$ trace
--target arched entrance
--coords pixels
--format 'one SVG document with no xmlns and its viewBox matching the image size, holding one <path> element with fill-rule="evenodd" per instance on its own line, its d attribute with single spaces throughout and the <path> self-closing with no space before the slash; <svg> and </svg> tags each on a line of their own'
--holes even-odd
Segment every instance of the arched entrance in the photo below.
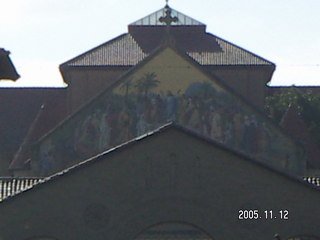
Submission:
<svg viewBox="0 0 320 240">
<path fill-rule="evenodd" d="M 208 234 L 201 229 L 191 224 L 183 222 L 164 222 L 166 223 L 161 223 L 151 226 L 144 230 L 133 239 L 135 240 L 214 240 Z"/>
</svg>

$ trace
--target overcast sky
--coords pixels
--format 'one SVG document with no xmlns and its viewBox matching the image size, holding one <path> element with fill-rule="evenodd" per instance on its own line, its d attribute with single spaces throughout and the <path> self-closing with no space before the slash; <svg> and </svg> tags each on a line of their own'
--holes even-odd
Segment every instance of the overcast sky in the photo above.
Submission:
<svg viewBox="0 0 320 240">
<path fill-rule="evenodd" d="M 119 0 L 115 1 L 107 0 L 0 0 L 0 47 L 10 51 L 12 59 L 21 77 L 16 83 L 1 81 L 0 86 L 64 86 L 58 68 L 60 64 L 127 31 L 127 25 L 165 6 L 165 0 Z M 195 1 L 175 0 L 169 0 L 169 6 L 207 25 L 207 31 L 233 43 L 273 62 L 277 65 L 271 85 L 320 85 L 320 0 L 199 0 Z"/>
</svg>

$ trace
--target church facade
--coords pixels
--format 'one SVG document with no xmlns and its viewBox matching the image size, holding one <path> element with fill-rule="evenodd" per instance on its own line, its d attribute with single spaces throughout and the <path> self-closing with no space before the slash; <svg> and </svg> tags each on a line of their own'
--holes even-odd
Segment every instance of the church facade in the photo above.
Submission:
<svg viewBox="0 0 320 240">
<path fill-rule="evenodd" d="M 264 116 L 262 109 L 266 93 L 266 83 L 270 81 L 275 67 L 273 63 L 207 32 L 204 24 L 167 6 L 129 25 L 127 33 L 82 54 L 62 64 L 60 69 L 65 81 L 68 85 L 66 101 L 67 114 L 62 122 L 50 131 L 42 131 L 42 137 L 37 133 L 30 132 L 25 145 L 32 145 L 32 151 L 19 151 L 10 166 L 15 176 L 47 176 L 143 134 L 169 122 L 175 122 L 209 138 L 268 163 L 300 176 L 304 176 L 306 163 L 302 147 Z M 36 116 L 32 127 L 37 130 L 37 125 L 46 124 L 40 121 L 42 112 L 51 111 L 45 105 L 43 110 L 39 110 L 40 116 Z M 27 142 L 34 137 L 32 143 Z"/>
<path fill-rule="evenodd" d="M 296 174 L 302 175 L 304 166 L 302 149 L 262 114 L 257 111 L 240 95 L 236 93 L 210 72 L 206 72 L 188 56 L 184 53 L 164 43 L 163 45 L 131 70 L 124 76 L 82 108 L 50 133 L 40 140 L 35 152 L 35 159 L 33 168 L 41 175 L 47 175 L 86 159 L 129 140 L 147 133 L 169 122 L 175 122 L 209 138 L 268 163 Z"/>
<path fill-rule="evenodd" d="M 216 36 L 207 32 L 204 24 L 167 6 L 129 25 L 127 33 L 82 54 L 62 64 L 60 69 L 68 88 L 58 92 L 47 91 L 48 98 L 39 94 L 39 99 L 44 100 L 45 104 L 36 104 L 22 143 L 14 155 L 10 168 L 14 178 L 0 179 L 0 240 L 91 239 L 133 239 L 137 240 L 162 239 L 195 239 L 199 240 L 230 239 L 262 239 L 319 240 L 320 192 L 318 187 L 303 180 L 306 173 L 306 156 L 304 147 L 266 117 L 262 109 L 267 89 L 265 85 L 270 81 L 275 67 L 273 63 Z"/>
<path fill-rule="evenodd" d="M 271 62 L 221 38 L 210 33 L 206 32 L 206 25 L 173 9 L 165 7 L 141 19 L 129 24 L 127 33 L 121 35 L 86 52 L 62 64 L 60 68 L 64 80 L 69 86 L 70 101 L 69 106 L 71 112 L 77 109 L 93 95 L 110 85 L 124 73 L 131 68 L 143 60 L 162 44 L 167 33 L 165 22 L 160 22 L 160 18 L 166 15 L 166 11 L 170 11 L 171 16 L 176 17 L 176 21 L 170 22 L 170 34 L 175 41 L 175 45 L 208 72 L 212 72 L 237 92 L 247 99 L 256 106 L 262 109 L 264 104 L 264 99 L 266 95 L 266 84 L 270 81 L 276 66 Z"/>
</svg>

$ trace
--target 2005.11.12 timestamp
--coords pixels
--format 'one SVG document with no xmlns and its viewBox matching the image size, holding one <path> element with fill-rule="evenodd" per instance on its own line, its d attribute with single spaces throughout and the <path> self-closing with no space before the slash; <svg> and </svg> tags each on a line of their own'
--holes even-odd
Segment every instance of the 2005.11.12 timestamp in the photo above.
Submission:
<svg viewBox="0 0 320 240">
<path fill-rule="evenodd" d="M 260 211 L 256 209 L 248 210 L 247 209 L 243 210 L 241 208 L 238 213 L 238 219 L 241 220 L 260 220 L 258 219 L 273 220 L 277 219 L 284 220 L 289 220 L 289 211 L 287 210 L 276 210 L 278 211 L 270 210 L 266 210 Z"/>
</svg>

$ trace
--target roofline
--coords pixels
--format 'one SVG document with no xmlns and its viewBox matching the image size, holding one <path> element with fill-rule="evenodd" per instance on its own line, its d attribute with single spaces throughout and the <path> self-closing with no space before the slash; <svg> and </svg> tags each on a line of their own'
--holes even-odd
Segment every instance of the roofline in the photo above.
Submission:
<svg viewBox="0 0 320 240">
<path fill-rule="evenodd" d="M 79 55 L 59 65 L 60 72 L 61 71 L 65 69 L 63 68 L 69 67 L 68 64 L 73 61 L 77 60 L 77 59 L 82 57 L 87 54 L 105 45 L 111 44 L 112 43 L 129 34 L 130 33 L 124 33 L 112 39 L 97 46 L 91 49 L 90 49 Z"/>
<path fill-rule="evenodd" d="M 89 166 L 97 161 L 102 161 L 104 157 L 113 154 L 115 154 L 119 151 L 124 150 L 135 145 L 146 139 L 149 139 L 149 137 L 155 136 L 167 130 L 173 129 L 177 129 L 183 133 L 200 140 L 208 144 L 213 145 L 237 157 L 239 157 L 259 167 L 261 167 L 271 172 L 279 175 L 286 178 L 291 181 L 302 184 L 310 189 L 314 190 L 320 193 L 320 188 L 315 185 L 310 183 L 305 180 L 301 179 L 294 175 L 290 173 L 276 168 L 272 166 L 258 160 L 239 151 L 230 148 L 225 145 L 214 140 L 204 136 L 190 129 L 184 127 L 174 122 L 170 122 L 152 131 L 137 137 L 122 144 L 118 145 L 92 157 L 52 175 L 41 179 L 35 184 L 24 190 L 18 192 L 0 201 L 0 207 L 3 202 L 7 202 L 9 200 L 18 196 L 22 193 L 29 191 L 33 191 L 38 188 L 42 186 L 46 183 L 52 182 L 60 179 L 65 176 L 83 168 Z"/>
<path fill-rule="evenodd" d="M 114 42 L 127 35 L 131 35 L 129 31 L 128 33 L 124 33 L 114 38 L 95 47 L 86 51 L 83 53 L 59 65 L 59 69 L 61 73 L 66 68 L 92 67 L 130 67 L 138 65 L 105 65 L 93 66 L 87 65 L 81 66 L 83 65 L 77 66 L 68 66 L 69 63 L 76 60 L 93 51 L 97 49 L 106 45 L 112 44 Z M 209 32 L 205 32 L 205 33 L 223 41 L 232 46 L 250 54 L 257 58 L 258 58 L 268 63 L 269 64 L 250 64 L 252 65 L 244 64 L 225 64 L 217 65 L 213 64 L 203 65 L 201 66 L 249 66 L 247 67 L 254 66 L 273 66 L 273 70 L 274 72 L 276 68 L 276 64 L 254 53 L 235 44 L 228 41 Z M 157 25 L 130 25 L 129 23 L 128 27 L 165 27 L 167 26 Z M 206 27 L 205 23 L 202 25 L 174 25 L 170 27 Z M 152 52 L 146 56 L 147 57 L 151 54 L 152 54 Z M 270 79 L 268 82 L 272 81 Z"/>
<path fill-rule="evenodd" d="M 71 69 L 80 69 L 87 70 L 88 68 L 96 70 L 110 68 L 130 68 L 135 66 L 138 64 L 118 65 L 113 65 L 110 64 L 106 65 L 77 65 L 73 66 L 73 65 L 68 66 L 68 65 L 62 67 L 64 71 L 66 68 Z M 230 68 L 231 67 L 238 68 L 236 67 L 247 68 L 255 68 L 259 67 L 266 68 L 274 68 L 272 69 L 274 72 L 275 68 L 275 65 L 267 64 L 202 64 L 198 63 L 203 67 L 216 67 L 214 68 L 226 67 Z M 194 52 L 185 52 L 188 54 L 192 53 Z M 148 56 L 151 54 L 147 54 Z"/>
<path fill-rule="evenodd" d="M 124 69 L 134 67 L 135 65 L 131 64 L 133 65 L 87 65 L 69 66 L 65 66 L 64 65 L 63 70 L 67 69 L 70 70 L 74 69 L 79 70 L 86 70 L 87 72 L 88 68 L 90 70 L 98 70 L 115 69 Z"/>
<path fill-rule="evenodd" d="M 249 64 L 251 65 L 245 64 L 199 64 L 203 67 L 207 67 L 220 68 L 228 67 L 226 68 L 239 68 L 237 67 L 246 68 L 258 68 L 256 67 L 263 68 L 273 68 L 274 66 L 270 64 Z M 191 52 L 187 52 L 188 54 Z"/>
<path fill-rule="evenodd" d="M 274 66 L 275 69 L 276 65 L 276 64 L 262 57 L 261 56 L 254 53 L 244 48 L 239 46 L 224 39 L 213 34 L 212 33 L 206 32 L 207 34 L 212 35 L 212 36 L 221 40 L 229 44 L 246 52 L 253 55 L 254 56 L 263 60 L 264 61 L 268 62 L 269 64 Z"/>
</svg>

